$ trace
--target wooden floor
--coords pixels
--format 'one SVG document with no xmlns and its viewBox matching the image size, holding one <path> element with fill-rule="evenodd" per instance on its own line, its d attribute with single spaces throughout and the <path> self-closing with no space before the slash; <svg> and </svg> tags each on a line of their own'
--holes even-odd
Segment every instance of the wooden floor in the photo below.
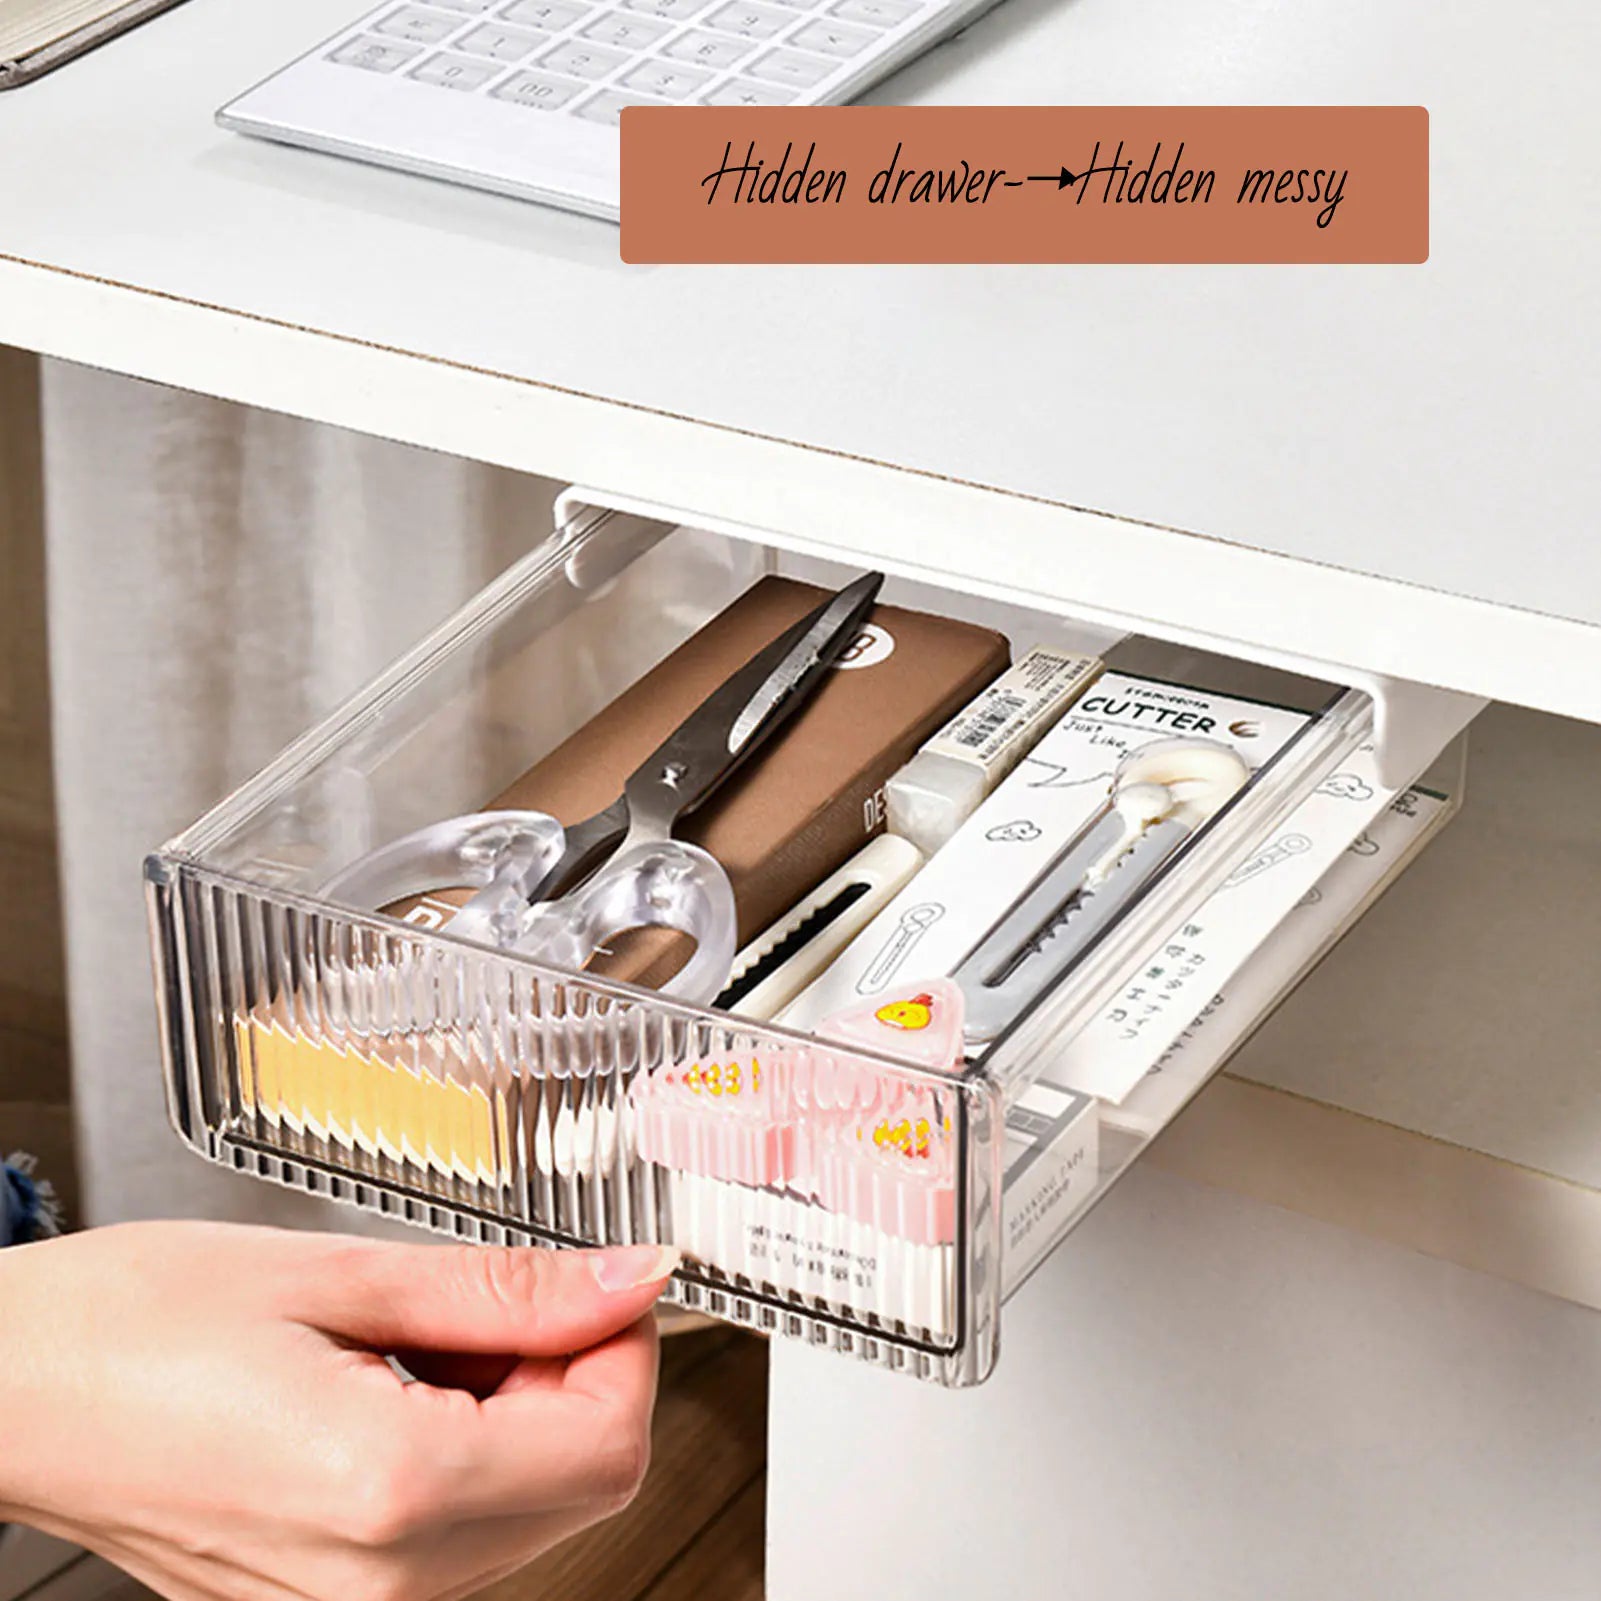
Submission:
<svg viewBox="0 0 1601 1601">
<path fill-rule="evenodd" d="M 763 1594 L 767 1391 L 767 1348 L 758 1338 L 721 1327 L 664 1339 L 660 1393 L 654 1425 L 652 1465 L 639 1497 L 625 1513 L 551 1552 L 520 1573 L 482 1592 L 479 1601 L 760 1601 Z"/>
</svg>

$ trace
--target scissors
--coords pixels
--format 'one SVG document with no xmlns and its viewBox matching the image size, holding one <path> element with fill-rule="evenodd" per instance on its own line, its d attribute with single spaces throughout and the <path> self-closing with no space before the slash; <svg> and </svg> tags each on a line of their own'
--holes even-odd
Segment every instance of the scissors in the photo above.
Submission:
<svg viewBox="0 0 1601 1601">
<path fill-rule="evenodd" d="M 642 926 L 672 928 L 695 939 L 695 952 L 660 992 L 696 1004 L 710 1003 L 727 981 L 737 951 L 737 914 L 732 885 L 720 864 L 702 848 L 673 838 L 674 827 L 744 766 L 807 701 L 861 629 L 884 579 L 871 572 L 842 589 L 763 648 L 707 698 L 626 781 L 617 799 L 591 817 L 568 828 L 547 813 L 523 810 L 483 811 L 427 825 L 361 858 L 323 885 L 320 894 L 365 910 L 380 910 L 404 898 L 458 885 L 476 891 L 449 924 L 452 934 L 578 971 L 615 936 Z"/>
</svg>

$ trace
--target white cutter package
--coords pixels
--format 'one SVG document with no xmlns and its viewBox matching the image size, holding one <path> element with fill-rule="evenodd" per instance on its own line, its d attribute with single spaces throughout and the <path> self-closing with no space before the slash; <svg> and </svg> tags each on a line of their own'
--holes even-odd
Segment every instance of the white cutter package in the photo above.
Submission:
<svg viewBox="0 0 1601 1601">
<path fill-rule="evenodd" d="M 1036 1261 L 1067 1233 L 1098 1189 L 1071 1179 L 1095 1168 L 1095 1106 L 1054 1081 L 1061 1050 L 1131 978 L 1164 935 L 1263 847 L 1301 801 L 1376 730 L 1391 764 L 1421 769 L 1478 709 L 1465 697 L 1329 671 L 1318 679 L 1183 646 L 1130 640 L 1108 653 L 1106 619 L 1089 628 L 1017 594 L 947 591 L 891 571 L 884 598 L 1004 628 L 1016 648 L 1043 638 L 1110 659 L 1112 669 L 1282 706 L 1303 722 L 1281 751 L 1173 851 L 1053 985 L 970 1060 L 935 1067 L 842 1035 L 813 1036 L 476 945 L 443 929 L 342 905 L 322 889 L 353 862 L 435 820 L 474 810 L 595 714 L 759 577 L 773 571 L 839 587 L 855 570 L 747 531 L 677 527 L 587 507 L 399 662 L 146 864 L 169 1106 L 177 1130 L 198 1153 L 235 1169 L 474 1240 L 586 1245 L 668 1240 L 687 1252 L 669 1300 L 949 1385 L 981 1381 L 996 1361 L 1008 1265 L 1008 1203 L 1031 1181 L 1059 1203 L 1029 1206 L 1031 1226 L 1010 1239 L 1015 1264 Z M 773 1272 L 748 1245 L 786 1235 L 838 1262 L 868 1253 L 892 1268 L 867 1296 L 845 1274 Z"/>
<path fill-rule="evenodd" d="M 930 862 L 784 1016 L 785 1023 L 808 1028 L 858 996 L 878 993 L 894 983 L 959 973 L 969 989 L 968 1030 L 974 1044 L 989 1044 L 1026 1008 L 1030 996 L 1080 956 L 1089 919 L 1120 915 L 1124 899 L 1141 888 L 1144 863 L 1178 851 L 1255 776 L 1264 783 L 1312 724 L 1317 709 L 1291 708 L 1109 669 L 983 802 Z M 1180 778 L 1206 790 L 1206 815 L 1190 819 L 1146 814 L 1152 780 Z M 1099 874 L 1099 892 L 1072 906 L 1071 896 Z"/>
</svg>

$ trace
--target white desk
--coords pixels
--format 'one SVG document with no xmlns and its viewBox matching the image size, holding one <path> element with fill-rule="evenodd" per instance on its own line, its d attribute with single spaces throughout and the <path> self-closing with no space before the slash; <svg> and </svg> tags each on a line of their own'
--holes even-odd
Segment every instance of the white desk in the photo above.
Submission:
<svg viewBox="0 0 1601 1601">
<path fill-rule="evenodd" d="M 1444 7 L 1389 1 L 1012 0 L 884 88 L 883 98 L 934 102 L 1419 101 L 1434 114 L 1433 258 L 1425 268 L 623 269 L 608 225 L 224 135 L 209 120 L 216 105 L 347 18 L 356 0 L 194 0 L 109 49 L 0 103 L 0 339 L 194 388 L 793 533 L 835 531 L 841 541 L 1144 616 L 1601 719 L 1601 548 L 1588 535 L 1601 490 L 1592 433 L 1601 387 L 1586 326 L 1600 269 L 1589 167 L 1536 161 L 1541 148 L 1587 149 L 1601 18 L 1575 1 L 1535 8 L 1515 27 L 1487 0 Z"/>
<path fill-rule="evenodd" d="M 1601 471 L 1593 166 L 1601 15 L 1573 0 L 1508 9 L 1479 0 L 1013 0 L 889 84 L 879 98 L 917 102 L 1424 102 L 1434 116 L 1433 258 L 1425 268 L 623 269 L 608 226 L 228 136 L 209 122 L 214 106 L 345 19 L 358 0 L 194 0 L 111 48 L 0 103 L 0 340 L 92 364 L 920 566 L 1601 721 Z M 1488 1577 L 1509 1547 L 1479 1530 L 1461 1567 L 1365 1569 L 1351 1545 L 1308 1536 L 1322 1502 L 1364 1536 L 1398 1537 L 1396 1506 L 1427 1499 L 1430 1449 L 1391 1452 L 1360 1504 L 1341 1493 L 1373 1465 L 1384 1418 L 1348 1428 L 1313 1380 L 1273 1367 L 1303 1359 L 1413 1401 L 1403 1418 L 1424 1443 L 1545 1338 L 1558 1354 L 1483 1413 L 1499 1440 L 1532 1408 L 1561 1428 L 1544 1476 L 1506 1516 L 1536 1515 L 1566 1483 L 1583 1520 L 1598 1488 L 1585 1433 L 1599 1338 L 1586 1315 L 1361 1241 L 1142 1177 L 1028 1288 L 995 1386 L 955 1399 L 786 1349 L 775 1364 L 774 1596 L 888 1594 L 910 1572 L 927 1598 L 980 1594 L 990 1572 L 1027 1595 L 1073 1528 L 1053 1525 L 1061 1495 L 1104 1523 L 1089 1550 L 1099 1593 L 1145 1598 L 1194 1579 L 1197 1597 L 1500 1593 Z M 1157 1154 L 1157 1161 L 1596 1304 L 1601 1233 L 1589 1001 L 1568 997 L 1530 1064 L 1520 1043 L 1521 992 L 1493 993 L 1498 967 L 1470 921 L 1512 907 L 1519 983 L 1535 986 L 1587 931 L 1597 825 L 1584 805 L 1543 816 L 1530 849 L 1573 848 L 1571 874 L 1435 872 L 1425 894 L 1486 1023 L 1432 1075 L 1427 1017 L 1410 1020 L 1405 1061 L 1388 1062 L 1400 1000 L 1367 1015 L 1372 975 L 1431 958 L 1415 917 L 1396 917 L 1283 1016 Z M 1207 1475 L 1206 1428 L 1229 1413 L 1074 1406 L 1075 1384 L 1044 1368 L 1066 1348 L 1090 1366 L 1133 1351 L 1115 1379 L 1126 1402 L 1159 1362 L 1168 1399 L 1215 1369 L 1149 1329 L 1162 1308 L 1119 1278 L 1145 1272 L 1216 1337 L 1231 1310 L 1260 1319 L 1290 1272 L 1306 1281 L 1277 1326 L 1234 1343 L 1228 1369 L 1247 1409 L 1264 1368 L 1275 1383 L 1241 1441 L 1289 1451 L 1302 1477 L 1224 1473 L 1190 1498 L 1178 1475 Z M 1317 1333 L 1345 1298 L 1402 1304 L 1379 1362 L 1351 1362 Z M 1448 1475 L 1452 1518 L 1495 1502 L 1509 1469 L 1455 1452 Z M 1540 1593 L 1566 1596 L 1593 1552 L 1547 1519 Z M 1503 1202 L 1516 1216 L 1496 1239 L 1420 1219 L 1412 1172 L 1426 1172 L 1438 1213 L 1472 1221 Z M 1436 1374 L 1417 1341 L 1447 1341 L 1458 1313 L 1503 1353 L 1490 1364 L 1459 1347 Z M 1555 775 L 1594 773 L 1592 732 L 1550 725 Z M 1237 1510 L 1198 1573 L 1185 1538 L 1231 1497 Z M 1122 1418 L 1132 1428 L 1106 1481 L 1082 1439 Z M 1340 1046 L 1354 1014 L 1384 1072 L 1346 1073 Z M 1488 813 L 1503 868 L 1523 839 L 1514 805 Z M 1483 1088 L 1508 1060 L 1541 1103 Z M 1167 1526 L 1158 1560 L 1142 1565 L 1141 1511 Z M 1267 1135 L 1285 1141 L 1273 1164 L 1240 1165 Z M 983 1562 L 984 1540 L 1010 1542 L 998 1568 Z M 1514 1469 L 1542 1453 L 1519 1434 Z M 1052 1331 L 1090 1320 L 1067 1348 Z"/>
</svg>

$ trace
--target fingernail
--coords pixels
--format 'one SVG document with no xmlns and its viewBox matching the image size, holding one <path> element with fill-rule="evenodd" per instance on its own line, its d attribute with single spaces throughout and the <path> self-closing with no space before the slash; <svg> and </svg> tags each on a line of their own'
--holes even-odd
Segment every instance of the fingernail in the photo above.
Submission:
<svg viewBox="0 0 1601 1601">
<path fill-rule="evenodd" d="M 641 1245 L 632 1247 L 610 1249 L 596 1254 L 593 1260 L 596 1279 L 604 1291 L 619 1292 L 665 1281 L 679 1264 L 682 1255 L 675 1246 Z"/>
</svg>

